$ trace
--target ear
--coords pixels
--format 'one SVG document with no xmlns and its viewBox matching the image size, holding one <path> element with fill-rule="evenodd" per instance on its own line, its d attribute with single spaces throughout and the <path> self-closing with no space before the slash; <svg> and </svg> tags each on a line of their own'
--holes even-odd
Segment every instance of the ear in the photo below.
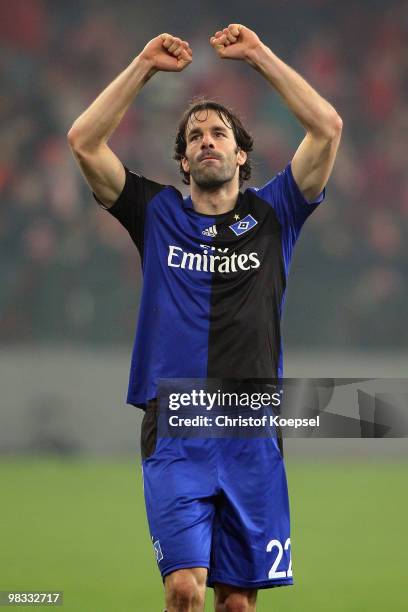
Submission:
<svg viewBox="0 0 408 612">
<path fill-rule="evenodd" d="M 190 172 L 190 168 L 189 163 L 186 157 L 183 156 L 181 159 L 182 169 L 183 167 L 184 172 Z"/>
<path fill-rule="evenodd" d="M 237 159 L 238 165 L 240 166 L 244 165 L 247 159 L 247 153 L 244 151 L 240 149 L 238 150 Z"/>
</svg>

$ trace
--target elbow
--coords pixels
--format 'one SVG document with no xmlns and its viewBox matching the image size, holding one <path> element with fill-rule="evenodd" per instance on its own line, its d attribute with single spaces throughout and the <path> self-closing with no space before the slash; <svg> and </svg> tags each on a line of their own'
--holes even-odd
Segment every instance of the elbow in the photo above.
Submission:
<svg viewBox="0 0 408 612">
<path fill-rule="evenodd" d="M 319 117 L 314 126 L 309 129 L 309 133 L 314 137 L 325 142 L 339 141 L 342 133 L 343 122 L 341 118 L 333 108 L 329 115 L 325 114 L 324 116 Z"/>
<path fill-rule="evenodd" d="M 336 112 L 336 115 L 334 121 L 334 125 L 335 133 L 336 135 L 340 135 L 342 131 L 343 126 L 343 122 L 341 117 Z"/>
<path fill-rule="evenodd" d="M 343 124 L 342 118 L 340 116 L 335 110 L 327 122 L 327 133 L 330 140 L 336 140 L 340 138 L 342 132 Z"/>
<path fill-rule="evenodd" d="M 67 140 L 72 153 L 76 161 L 80 164 L 86 160 L 88 150 L 83 140 L 82 135 L 78 131 L 74 125 L 67 133 Z"/>
<path fill-rule="evenodd" d="M 80 127 L 74 122 L 67 134 L 67 139 L 70 146 L 74 154 L 79 155 L 82 153 L 92 152 L 94 150 L 98 147 L 100 143 L 96 143 L 90 140 L 90 136 L 84 129 Z"/>
<path fill-rule="evenodd" d="M 67 134 L 67 140 L 69 144 L 69 145 L 74 152 L 79 150 L 80 148 L 80 135 L 78 130 L 75 125 L 74 123 Z"/>
</svg>

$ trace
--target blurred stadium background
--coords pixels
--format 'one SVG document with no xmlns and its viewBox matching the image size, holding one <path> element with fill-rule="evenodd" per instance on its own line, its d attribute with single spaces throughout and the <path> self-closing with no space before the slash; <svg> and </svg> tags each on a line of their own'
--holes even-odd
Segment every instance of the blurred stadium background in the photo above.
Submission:
<svg viewBox="0 0 408 612">
<path fill-rule="evenodd" d="M 67 147 L 66 133 L 77 116 L 153 36 L 165 30 L 188 39 L 194 51 L 194 63 L 180 75 L 157 74 L 144 89 L 111 140 L 112 147 L 127 166 L 162 183 L 172 183 L 184 191 L 172 153 L 176 123 L 188 100 L 199 93 L 214 96 L 237 109 L 255 137 L 253 185 L 262 184 L 287 164 L 302 137 L 302 129 L 262 78 L 247 66 L 217 61 L 207 43 L 207 35 L 233 21 L 251 26 L 269 46 L 332 102 L 344 120 L 343 139 L 325 203 L 307 224 L 298 245 L 291 271 L 284 322 L 286 376 L 351 376 L 406 377 L 408 361 L 407 281 L 408 174 L 406 170 L 408 121 L 408 5 L 406 1 L 262 0 L 194 3 L 157 1 L 147 4 L 125 0 L 61 2 L 46 0 L 0 0 L 1 134 L 0 163 L 0 428 L 1 522 L 0 590 L 63 589 L 67 611 L 159 612 L 162 608 L 161 586 L 147 532 L 139 468 L 139 410 L 123 405 L 141 283 L 137 252 L 122 228 L 94 203 Z M 347 611 L 405 610 L 407 477 L 407 445 L 405 440 L 288 440 L 286 450 L 292 504 L 295 587 L 261 592 L 258 610 Z"/>
</svg>

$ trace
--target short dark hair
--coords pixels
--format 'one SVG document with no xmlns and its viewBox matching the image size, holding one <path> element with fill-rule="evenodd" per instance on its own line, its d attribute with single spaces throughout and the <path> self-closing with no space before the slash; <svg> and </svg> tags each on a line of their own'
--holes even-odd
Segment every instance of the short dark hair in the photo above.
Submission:
<svg viewBox="0 0 408 612">
<path fill-rule="evenodd" d="M 197 120 L 197 113 L 206 110 L 212 110 L 216 112 L 225 125 L 232 128 L 237 146 L 242 150 L 249 154 L 253 149 L 253 139 L 244 127 L 240 118 L 233 110 L 213 100 L 202 97 L 193 100 L 183 114 L 179 123 L 175 141 L 174 155 L 174 159 L 180 162 L 180 172 L 183 177 L 183 183 L 190 185 L 190 173 L 184 171 L 180 160 L 185 156 L 187 143 L 186 140 L 186 130 L 188 122 L 192 115 Z M 248 156 L 246 162 L 239 168 L 239 186 L 241 187 L 244 181 L 249 180 L 251 173 L 251 161 Z"/>
</svg>

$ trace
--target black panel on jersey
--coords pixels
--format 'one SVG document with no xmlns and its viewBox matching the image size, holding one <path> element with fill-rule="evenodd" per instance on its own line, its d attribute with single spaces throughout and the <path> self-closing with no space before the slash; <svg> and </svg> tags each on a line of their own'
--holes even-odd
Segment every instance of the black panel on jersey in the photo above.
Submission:
<svg viewBox="0 0 408 612">
<path fill-rule="evenodd" d="M 165 186 L 150 180 L 129 170 L 124 166 L 126 175 L 125 184 L 120 196 L 112 206 L 108 208 L 93 194 L 97 202 L 106 210 L 116 218 L 127 230 L 138 249 L 143 260 L 144 237 L 144 233 L 146 213 L 146 208 L 148 204 Z"/>
<path fill-rule="evenodd" d="M 213 378 L 244 379 L 277 378 L 281 344 L 280 327 L 280 315 L 282 299 L 286 285 L 286 278 L 282 250 L 282 237 L 281 226 L 272 207 L 256 195 L 253 191 L 247 190 L 244 194 L 240 193 L 238 202 L 233 212 L 239 214 L 241 220 L 249 213 L 256 219 L 257 225 L 251 230 L 237 237 L 229 227 L 235 221 L 232 217 L 217 226 L 218 234 L 212 244 L 218 248 L 234 247 L 234 252 L 256 252 L 262 255 L 262 264 L 257 270 L 239 271 L 231 280 L 231 276 L 216 271 L 213 276 L 211 298 L 208 355 L 208 377 Z M 245 286 L 245 290 L 240 290 L 240 285 Z"/>
</svg>

